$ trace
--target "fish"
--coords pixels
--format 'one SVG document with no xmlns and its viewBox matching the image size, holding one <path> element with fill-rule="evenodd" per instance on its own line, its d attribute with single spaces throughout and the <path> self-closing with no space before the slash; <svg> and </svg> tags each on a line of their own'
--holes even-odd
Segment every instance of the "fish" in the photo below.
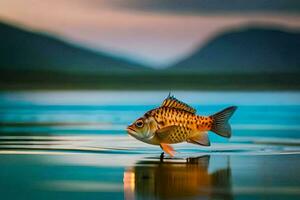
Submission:
<svg viewBox="0 0 300 200">
<path fill-rule="evenodd" d="M 230 138 L 232 134 L 231 127 L 228 121 L 237 109 L 237 106 L 230 106 L 221 111 L 209 116 L 196 115 L 196 109 L 170 95 L 163 101 L 162 105 L 157 108 L 150 110 L 127 127 L 128 134 L 138 140 L 151 145 L 159 145 L 163 151 L 173 157 L 175 154 L 175 149 L 169 144 L 173 144 L 185 142 L 202 146 L 211 146 L 208 135 L 208 131 L 214 132 L 218 135 L 226 138 Z"/>
</svg>

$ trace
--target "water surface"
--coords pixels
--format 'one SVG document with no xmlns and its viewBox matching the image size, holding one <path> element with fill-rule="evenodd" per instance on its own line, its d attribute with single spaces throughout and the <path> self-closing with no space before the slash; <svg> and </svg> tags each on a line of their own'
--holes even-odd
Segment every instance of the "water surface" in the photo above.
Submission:
<svg viewBox="0 0 300 200">
<path fill-rule="evenodd" d="M 147 145 L 128 136 L 123 128 L 146 111 L 159 105 L 168 92 L 84 91 L 59 91 L 49 92 L 40 91 L 36 92 L 0 92 L 0 194 L 7 199 L 87 199 L 91 198 L 100 199 L 241 199 L 288 199 L 300 197 L 300 93 L 296 92 L 194 92 L 174 91 L 174 95 L 197 108 L 198 114 L 209 115 L 231 105 L 237 105 L 239 108 L 232 119 L 233 136 L 229 141 L 212 133 L 209 135 L 212 143 L 212 147 L 202 147 L 190 144 L 178 144 L 174 146 L 177 151 L 176 157 L 172 159 L 167 156 L 161 160 L 161 150 L 156 146 Z"/>
</svg>

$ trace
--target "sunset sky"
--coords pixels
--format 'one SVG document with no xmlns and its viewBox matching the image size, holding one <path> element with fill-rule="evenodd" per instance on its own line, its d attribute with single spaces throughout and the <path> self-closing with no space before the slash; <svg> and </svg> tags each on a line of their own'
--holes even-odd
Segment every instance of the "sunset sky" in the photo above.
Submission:
<svg viewBox="0 0 300 200">
<path fill-rule="evenodd" d="M 17 24 L 26 28 L 38 31 L 44 31 L 80 45 L 117 55 L 160 68 L 176 62 L 190 54 L 219 32 L 254 23 L 264 24 L 289 29 L 293 31 L 300 29 L 300 1 L 288 0 L 255 0 L 251 1 L 235 0 L 187 0 L 183 1 L 177 0 L 170 1 L 165 0 L 45 0 L 0 0 L 0 20 L 6 22 Z"/>
</svg>

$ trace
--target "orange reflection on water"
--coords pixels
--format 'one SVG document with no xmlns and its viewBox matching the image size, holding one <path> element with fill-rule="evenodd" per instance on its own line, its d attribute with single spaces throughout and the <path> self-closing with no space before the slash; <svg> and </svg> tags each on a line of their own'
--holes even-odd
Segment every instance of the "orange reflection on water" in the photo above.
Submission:
<svg viewBox="0 0 300 200">
<path fill-rule="evenodd" d="M 135 166 L 128 169 L 124 172 L 124 187 L 125 199 L 129 200 L 138 199 L 182 199 L 189 198 L 196 199 L 200 198 L 211 199 L 219 198 L 224 199 L 232 199 L 231 190 L 231 171 L 229 166 L 211 173 L 208 172 L 209 156 L 203 156 L 205 157 L 194 158 L 190 158 L 186 160 L 145 161 L 138 162 Z"/>
<path fill-rule="evenodd" d="M 135 183 L 135 173 L 129 169 L 130 170 L 125 171 L 124 174 L 123 180 L 124 186 L 124 191 L 126 191 L 125 194 L 125 199 L 134 199 Z"/>
</svg>

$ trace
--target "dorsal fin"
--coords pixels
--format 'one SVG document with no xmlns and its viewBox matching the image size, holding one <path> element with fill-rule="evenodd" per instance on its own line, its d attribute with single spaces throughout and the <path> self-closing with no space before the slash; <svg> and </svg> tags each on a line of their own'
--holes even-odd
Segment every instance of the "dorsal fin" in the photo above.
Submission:
<svg viewBox="0 0 300 200">
<path fill-rule="evenodd" d="M 182 102 L 177 99 L 173 96 L 170 96 L 170 93 L 169 95 L 163 102 L 161 107 L 169 107 L 178 109 L 186 111 L 192 113 L 196 113 L 196 110 L 190 106 L 185 103 Z"/>
</svg>

